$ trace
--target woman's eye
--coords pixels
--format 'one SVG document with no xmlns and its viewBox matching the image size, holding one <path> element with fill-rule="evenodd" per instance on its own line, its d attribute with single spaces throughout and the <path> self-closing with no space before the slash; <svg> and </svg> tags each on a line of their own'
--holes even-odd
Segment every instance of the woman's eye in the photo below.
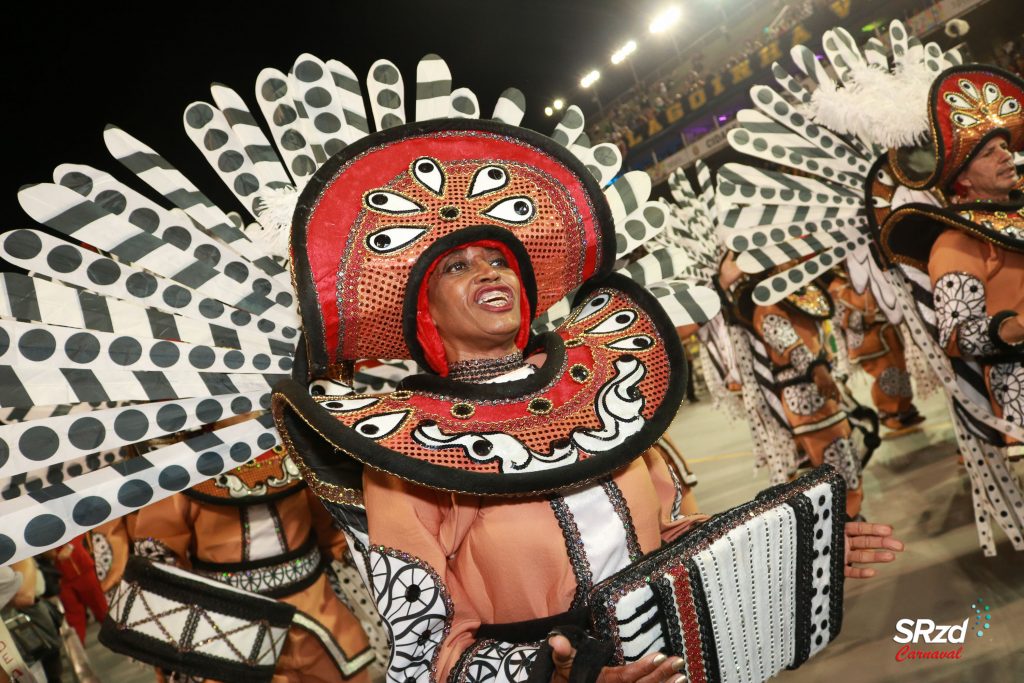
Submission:
<svg viewBox="0 0 1024 683">
<path fill-rule="evenodd" d="M 525 197 L 513 197 L 499 202 L 484 212 L 483 215 L 506 222 L 520 224 L 529 222 L 535 216 L 536 210 L 531 200 Z"/>
<path fill-rule="evenodd" d="M 379 254 L 385 254 L 394 252 L 407 246 L 415 241 L 426 232 L 426 228 L 418 227 L 393 227 L 374 232 L 367 236 L 366 243 L 371 250 Z"/>
<path fill-rule="evenodd" d="M 507 260 L 503 257 L 499 257 L 491 260 L 491 265 L 498 268 L 507 268 L 509 264 L 508 264 Z"/>
<path fill-rule="evenodd" d="M 379 190 L 366 194 L 365 203 L 368 208 L 385 213 L 392 214 L 405 214 L 419 212 L 423 211 L 423 207 L 403 196 L 399 194 L 387 191 Z"/>
<path fill-rule="evenodd" d="M 413 174 L 416 179 L 434 193 L 438 195 L 443 194 L 445 179 L 443 173 L 438 164 L 434 160 L 427 157 L 423 157 L 413 162 L 412 167 Z"/>
<path fill-rule="evenodd" d="M 444 267 L 444 272 L 457 272 L 461 270 L 466 266 L 465 262 L 461 261 L 453 261 L 455 262 L 450 262 Z"/>
<path fill-rule="evenodd" d="M 468 198 L 473 198 L 481 195 L 504 187 L 508 182 L 508 174 L 506 170 L 499 166 L 486 166 L 476 172 L 472 180 Z"/>
</svg>

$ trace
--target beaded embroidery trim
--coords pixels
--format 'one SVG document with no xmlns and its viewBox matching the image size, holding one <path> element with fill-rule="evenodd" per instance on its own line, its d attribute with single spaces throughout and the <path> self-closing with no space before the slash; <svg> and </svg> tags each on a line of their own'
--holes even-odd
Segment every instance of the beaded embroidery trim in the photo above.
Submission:
<svg viewBox="0 0 1024 683">
<path fill-rule="evenodd" d="M 523 367 L 525 363 L 522 351 L 518 350 L 501 358 L 487 358 L 456 361 L 449 364 L 449 371 L 448 378 L 454 381 L 467 382 L 480 382 L 495 378 Z"/>
</svg>

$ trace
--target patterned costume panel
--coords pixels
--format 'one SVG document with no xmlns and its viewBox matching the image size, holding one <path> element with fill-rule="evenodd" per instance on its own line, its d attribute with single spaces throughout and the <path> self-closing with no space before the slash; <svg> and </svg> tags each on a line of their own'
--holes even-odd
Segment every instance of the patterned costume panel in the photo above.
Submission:
<svg viewBox="0 0 1024 683">
<path fill-rule="evenodd" d="M 956 333 L 956 345 L 962 355 L 968 358 L 982 357 L 994 354 L 996 349 L 989 335 L 990 318 L 986 312 L 986 294 L 984 284 L 977 278 L 965 273 L 949 272 L 937 279 L 934 286 L 935 308 L 940 343 L 947 347 Z"/>
</svg>

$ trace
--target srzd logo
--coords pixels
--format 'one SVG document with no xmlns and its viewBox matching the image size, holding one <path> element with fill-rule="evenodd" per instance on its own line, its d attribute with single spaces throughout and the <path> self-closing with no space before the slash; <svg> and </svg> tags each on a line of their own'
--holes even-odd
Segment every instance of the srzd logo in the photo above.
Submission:
<svg viewBox="0 0 1024 683">
<path fill-rule="evenodd" d="M 893 638 L 894 642 L 904 644 L 897 652 L 895 658 L 899 662 L 922 659 L 961 659 L 963 652 L 963 644 L 966 638 L 970 616 L 960 623 L 943 625 L 937 623 L 930 619 L 902 619 L 897 622 L 895 628 L 897 634 Z M 976 632 L 977 637 L 982 637 L 990 625 L 991 618 L 989 606 L 980 598 L 971 607 L 975 613 L 973 628 Z M 956 645 L 960 647 L 928 649 L 917 649 L 911 646 L 919 643 Z"/>
</svg>

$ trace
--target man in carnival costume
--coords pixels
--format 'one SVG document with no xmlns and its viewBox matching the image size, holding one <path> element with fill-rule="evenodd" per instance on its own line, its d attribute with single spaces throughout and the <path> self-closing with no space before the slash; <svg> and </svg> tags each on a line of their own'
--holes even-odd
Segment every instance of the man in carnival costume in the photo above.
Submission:
<svg viewBox="0 0 1024 683">
<path fill-rule="evenodd" d="M 679 170 L 669 180 L 677 206 L 675 235 L 668 240 L 689 256 L 696 279 L 715 288 L 722 301 L 722 313 L 702 328 L 702 338 L 708 346 L 712 370 L 734 367 L 743 387 L 742 401 L 751 430 L 757 466 L 767 466 L 773 484 L 792 478 L 801 459 L 816 467 L 826 462 L 842 472 L 847 482 L 847 512 L 851 517 L 859 514 L 862 494 L 859 486 L 861 460 L 871 451 L 860 448 L 830 369 L 822 323 L 833 316 L 833 304 L 826 291 L 813 282 L 772 305 L 755 305 L 750 295 L 755 282 L 738 267 L 735 253 L 724 248 L 729 236 L 716 206 L 713 184 L 706 168 L 699 161 L 697 167 L 699 195 Z M 727 374 L 723 375 L 720 384 L 725 386 Z"/>
<path fill-rule="evenodd" d="M 947 227 L 996 236 L 995 243 L 1006 245 L 1015 229 L 995 230 L 1014 213 L 997 208 L 988 220 L 976 224 L 943 208 L 942 196 L 915 188 L 939 181 L 935 161 L 950 153 L 966 155 L 973 145 L 951 147 L 953 125 L 961 126 L 976 142 L 994 127 L 1006 127 L 1013 142 L 1019 107 L 1018 82 L 980 66 L 961 66 L 960 55 L 917 40 L 896 20 L 888 30 L 889 46 L 872 37 L 861 47 L 841 28 L 823 34 L 822 46 L 833 71 L 828 71 L 806 45 L 793 47 L 792 56 L 799 78 L 773 64 L 777 88 L 756 85 L 751 91 L 754 108 L 738 113 L 739 125 L 727 135 L 735 150 L 794 170 L 789 173 L 741 164 L 727 164 L 718 172 L 716 199 L 727 247 L 738 252 L 737 263 L 744 272 L 754 274 L 785 266 L 785 270 L 768 276 L 753 286 L 752 299 L 758 305 L 776 304 L 832 268 L 845 264 L 853 280 L 868 286 L 890 321 L 901 320 L 949 399 L 955 432 L 972 485 L 972 499 L 980 542 L 986 554 L 995 554 L 992 521 L 1003 529 L 1016 549 L 1024 549 L 1024 498 L 1001 449 L 1004 435 L 1024 438 L 1020 424 L 1002 418 L 987 396 L 986 370 L 977 365 L 979 358 L 947 357 L 940 347 L 956 337 L 940 335 L 937 310 L 943 295 L 933 296 L 928 262 L 932 243 Z M 973 331 L 1015 315 L 989 310 L 990 319 L 975 319 L 966 329 Z M 927 130 L 930 115 L 935 149 L 922 151 L 914 145 Z M 1006 121 L 992 127 L 985 117 L 1000 110 Z M 964 93 L 942 93 L 944 84 L 952 84 Z M 1007 296 L 1020 290 L 1014 285 L 1000 289 Z M 944 115 L 937 117 L 936 105 L 941 98 Z M 1006 356 L 994 355 L 987 360 L 1004 361 Z M 980 212 L 976 205 L 962 205 L 970 211 Z M 958 162 L 947 173 L 960 173 Z M 981 290 L 968 284 L 970 295 Z"/>
<path fill-rule="evenodd" d="M 834 269 L 828 289 L 836 309 L 833 319 L 836 335 L 840 334 L 850 366 L 857 366 L 872 377 L 871 397 L 882 425 L 892 430 L 902 430 L 918 424 L 924 419 L 913 405 L 913 391 L 902 339 L 898 327 L 889 321 L 885 311 L 878 303 L 869 287 L 863 287 L 858 291 L 845 268 Z"/>
<path fill-rule="evenodd" d="M 1024 220 L 1021 216 L 1021 179 L 1013 157 L 1024 148 L 1024 81 L 993 66 L 967 65 L 946 70 L 933 82 L 927 103 L 932 141 L 926 148 L 905 148 L 891 160 L 892 171 L 903 184 L 919 193 L 903 192 L 911 201 L 903 204 L 883 223 L 880 239 L 892 261 L 926 269 L 932 284 L 938 339 L 948 356 L 980 365 L 993 413 L 1018 427 L 1024 425 L 1024 322 Z M 1010 455 L 1019 457 L 1023 452 L 1019 438 L 1007 437 Z M 920 192 L 926 189 L 941 206 L 921 202 Z"/>
<path fill-rule="evenodd" d="M 104 301 L 115 293 L 133 305 L 99 326 L 64 329 L 43 322 L 67 288 L 31 278 L 17 279 L 37 312 L 2 321 L 18 356 L 5 373 L 7 402 L 57 404 L 64 397 L 117 389 L 140 405 L 90 413 L 88 426 L 63 417 L 12 426 L 10 466 L 25 467 L 26 434 L 61 443 L 53 458 L 69 458 L 84 448 L 136 442 L 209 422 L 213 401 L 217 418 L 271 405 L 268 413 L 160 448 L 121 466 L 80 474 L 60 487 L 3 509 L 9 524 L 0 540 L 6 562 L 225 473 L 281 441 L 309 486 L 341 527 L 391 638 L 388 681 L 539 680 L 702 680 L 739 665 L 750 680 L 763 680 L 820 652 L 840 631 L 843 578 L 873 575 L 851 563 L 890 561 L 902 546 L 884 525 L 845 524 L 843 479 L 827 468 L 713 518 L 682 514 L 683 487 L 661 453 L 648 450 L 675 417 L 686 381 L 677 328 L 703 323 L 717 310 L 717 295 L 662 271 L 663 255 L 649 254 L 616 274 L 612 265 L 665 226 L 668 216 L 643 173 L 628 173 L 613 184 L 622 159 L 612 145 L 589 145 L 578 108 L 570 108 L 550 139 L 522 128 L 523 95 L 507 90 L 487 121 L 469 89 L 453 89 L 446 64 L 432 54 L 418 64 L 416 122 L 405 120 L 401 73 L 387 60 L 373 64 L 367 86 L 369 117 L 355 75 L 343 63 L 302 55 L 289 75 L 267 68 L 256 90 L 281 160 L 235 92 L 214 86 L 215 105 L 197 102 L 186 111 L 185 129 L 260 224 L 245 234 L 155 152 L 117 128 L 105 134 L 115 156 L 197 222 L 183 227 L 173 213 L 97 172 L 23 190 L 22 205 L 39 220 L 126 260 L 117 263 L 32 230 L 16 231 L 0 242 L 4 258 L 61 281 L 80 282 Z M 128 569 L 109 627 L 163 652 L 184 651 L 267 676 L 294 612 L 173 568 L 144 563 Z M 178 618 L 191 602 L 214 595 L 198 616 L 202 624 L 236 624 L 238 610 L 264 610 L 261 624 L 241 629 L 249 649 L 204 651 Z M 413 359 L 428 371 L 405 378 L 389 393 L 356 392 L 350 384 L 353 363 L 365 359 Z M 115 188 L 159 220 L 146 236 L 92 200 Z M 147 319 L 145 305 L 171 314 L 177 340 L 154 332 L 126 342 L 119 326 Z M 289 225 L 291 276 L 253 241 Z M 54 337 L 53 366 L 77 363 L 74 373 L 47 373 L 39 366 L 40 348 L 16 340 Z M 535 336 L 529 325 L 542 312 L 550 316 L 575 289 L 555 331 Z M 217 251 L 214 260 L 181 249 L 184 235 Z M 763 627 L 772 635 L 756 644 L 743 630 Z M 129 264 L 128 243 L 150 273 Z M 163 607 L 141 619 L 143 604 Z M 45 382 L 24 382 L 30 369 Z"/>
</svg>

